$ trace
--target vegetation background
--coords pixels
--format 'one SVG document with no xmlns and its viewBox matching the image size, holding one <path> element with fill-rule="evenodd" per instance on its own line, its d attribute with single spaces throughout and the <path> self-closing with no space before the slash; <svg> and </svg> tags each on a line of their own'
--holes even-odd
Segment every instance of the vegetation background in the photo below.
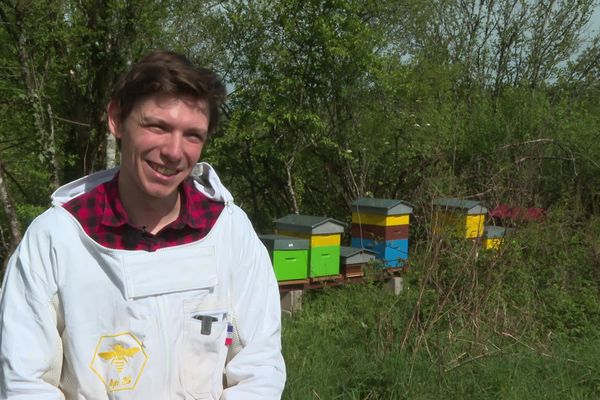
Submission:
<svg viewBox="0 0 600 400">
<path fill-rule="evenodd" d="M 516 398 L 600 398 L 598 327 L 600 320 L 600 38 L 589 23 L 598 5 L 594 0 L 256 0 L 252 1 L 108 0 L 0 0 L 0 259 L 3 265 L 29 222 L 49 205 L 49 196 L 57 186 L 80 176 L 118 164 L 118 154 L 106 128 L 106 106 L 111 85 L 124 69 L 150 49 L 169 47 L 217 70 L 231 92 L 222 110 L 225 120 L 207 148 L 203 159 L 212 163 L 261 233 L 271 231 L 273 219 L 291 212 L 329 216 L 349 222 L 351 201 L 360 196 L 404 199 L 417 206 L 411 226 L 411 269 L 405 274 L 406 291 L 398 298 L 380 292 L 377 282 L 309 295 L 302 313 L 284 324 L 284 350 L 290 372 L 285 399 Z M 433 240 L 428 232 L 432 199 L 441 196 L 476 199 L 491 207 L 500 203 L 547 209 L 548 219 L 541 224 L 519 226 L 512 240 L 500 251 L 478 253 L 466 243 Z"/>
</svg>

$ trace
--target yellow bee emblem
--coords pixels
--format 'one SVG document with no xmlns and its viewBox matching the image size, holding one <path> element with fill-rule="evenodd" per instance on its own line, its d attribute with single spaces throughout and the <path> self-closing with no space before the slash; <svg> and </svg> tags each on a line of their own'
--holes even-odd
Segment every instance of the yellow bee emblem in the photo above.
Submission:
<svg viewBox="0 0 600 400">
<path fill-rule="evenodd" d="M 117 344 L 112 347 L 112 350 L 105 352 L 101 352 L 97 354 L 102 358 L 107 361 L 111 360 L 111 363 L 115 368 L 118 373 L 122 372 L 129 361 L 130 358 L 140 351 L 140 349 L 136 347 L 126 348 L 119 344 Z"/>
<path fill-rule="evenodd" d="M 107 335 L 101 336 L 97 344 L 90 364 L 90 368 L 106 387 L 109 392 L 129 390 L 134 390 L 144 370 L 144 368 L 149 358 L 141 341 L 131 332 L 122 332 L 111 335 Z"/>
</svg>

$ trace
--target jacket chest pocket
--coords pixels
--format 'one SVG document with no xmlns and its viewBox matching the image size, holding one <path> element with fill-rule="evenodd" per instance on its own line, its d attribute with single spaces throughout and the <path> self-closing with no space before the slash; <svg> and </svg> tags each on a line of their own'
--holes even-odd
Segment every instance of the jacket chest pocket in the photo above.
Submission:
<svg viewBox="0 0 600 400">
<path fill-rule="evenodd" d="M 213 308 L 209 305 L 198 304 L 197 306 L 187 303 L 184 308 L 185 320 L 184 324 L 183 347 L 181 364 L 182 368 L 181 374 L 186 394 L 186 399 L 213 399 L 222 388 L 222 379 L 227 351 L 226 340 L 229 321 L 227 308 Z"/>
</svg>

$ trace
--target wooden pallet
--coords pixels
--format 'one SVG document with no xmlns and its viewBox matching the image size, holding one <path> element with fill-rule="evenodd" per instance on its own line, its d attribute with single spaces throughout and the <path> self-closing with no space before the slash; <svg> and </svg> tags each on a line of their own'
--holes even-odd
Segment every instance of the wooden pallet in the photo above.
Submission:
<svg viewBox="0 0 600 400">
<path fill-rule="evenodd" d="M 285 293 L 290 291 L 297 290 L 320 289 L 326 287 L 332 287 L 342 285 L 344 284 L 346 280 L 343 275 L 340 274 L 336 275 L 315 277 L 302 280 L 298 280 L 282 281 L 278 282 L 279 286 L 280 293 Z"/>
<path fill-rule="evenodd" d="M 346 284 L 350 284 L 363 283 L 364 281 L 364 275 L 359 275 L 361 276 L 344 276 L 344 283 Z"/>
<path fill-rule="evenodd" d="M 309 279 L 303 279 L 301 280 L 296 280 L 280 281 L 278 282 L 279 286 L 279 289 L 280 293 L 285 293 L 290 291 L 299 290 L 306 290 L 310 282 Z"/>
<path fill-rule="evenodd" d="M 394 277 L 398 277 L 404 275 L 405 271 L 407 270 L 408 266 L 404 266 L 402 267 L 388 268 L 382 269 L 382 278 L 385 280 Z"/>
<path fill-rule="evenodd" d="M 310 282 L 309 287 L 311 289 L 316 289 L 326 287 L 338 286 L 343 284 L 343 278 L 341 274 L 336 275 L 316 277 L 310 278 Z"/>
</svg>

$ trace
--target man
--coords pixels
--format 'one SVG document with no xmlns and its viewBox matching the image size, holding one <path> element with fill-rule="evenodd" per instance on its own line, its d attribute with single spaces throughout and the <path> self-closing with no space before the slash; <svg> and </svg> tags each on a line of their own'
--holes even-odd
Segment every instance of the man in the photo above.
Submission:
<svg viewBox="0 0 600 400">
<path fill-rule="evenodd" d="M 0 399 L 280 399 L 285 379 L 285 369 L 281 353 L 279 295 L 270 260 L 243 211 L 233 204 L 232 198 L 208 163 L 196 164 L 209 134 L 215 129 L 219 103 L 224 96 L 224 88 L 210 71 L 196 67 L 181 55 L 162 51 L 148 54 L 123 77 L 115 89 L 108 109 L 109 127 L 121 149 L 121 168 L 93 174 L 61 187 L 53 195 L 53 206 L 32 223 L 9 263 L 0 304 Z"/>
</svg>

